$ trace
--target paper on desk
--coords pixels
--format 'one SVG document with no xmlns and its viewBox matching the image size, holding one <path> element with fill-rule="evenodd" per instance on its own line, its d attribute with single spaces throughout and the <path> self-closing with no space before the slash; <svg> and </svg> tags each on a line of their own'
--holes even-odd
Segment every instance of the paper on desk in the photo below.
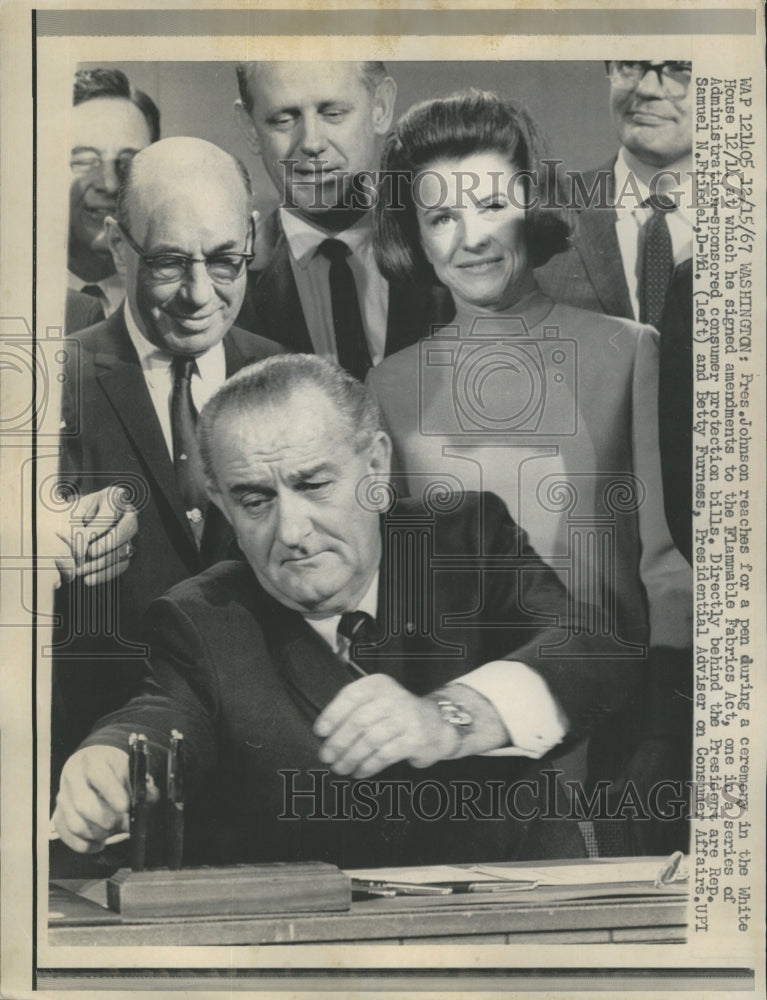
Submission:
<svg viewBox="0 0 767 1000">
<path fill-rule="evenodd" d="M 541 885 L 564 886 L 586 886 L 617 883 L 648 882 L 653 884 L 665 859 L 661 858 L 615 858 L 611 860 L 574 863 L 570 865 L 542 865 L 538 867 L 484 864 L 466 867 L 444 865 L 406 868 L 379 868 L 347 870 L 346 874 L 353 878 L 426 884 L 437 882 L 471 882 L 492 881 L 500 879 L 518 881 L 538 881 Z"/>
<path fill-rule="evenodd" d="M 647 882 L 654 883 L 664 862 L 663 858 L 617 858 L 609 860 L 580 864 L 511 869 L 514 876 L 538 880 L 541 885 L 578 885 L 585 886 L 620 883 Z M 483 864 L 478 867 L 485 876 L 499 878 L 510 872 L 509 868 Z M 681 873 L 677 878 L 682 879 Z"/>
</svg>

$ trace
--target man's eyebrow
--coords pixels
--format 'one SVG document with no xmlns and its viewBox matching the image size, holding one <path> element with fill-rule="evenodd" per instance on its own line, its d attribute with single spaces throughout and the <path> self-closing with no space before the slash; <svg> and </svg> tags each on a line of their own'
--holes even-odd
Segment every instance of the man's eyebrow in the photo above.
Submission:
<svg viewBox="0 0 767 1000">
<path fill-rule="evenodd" d="M 204 255 L 209 258 L 222 253 L 231 252 L 242 252 L 242 248 L 246 240 L 234 240 L 234 239 L 221 243 Z M 186 251 L 171 243 L 161 243 L 147 250 L 147 255 L 152 256 L 159 254 L 174 254 L 186 257 L 190 256 Z"/>
<path fill-rule="evenodd" d="M 337 470 L 337 466 L 331 461 L 324 461 L 302 469 L 297 470 L 288 477 L 291 484 L 293 484 L 308 480 L 318 475 L 331 474 L 335 474 Z"/>
<path fill-rule="evenodd" d="M 265 111 L 264 116 L 267 121 L 282 115 L 300 116 L 302 110 L 297 106 L 276 106 Z"/>
<path fill-rule="evenodd" d="M 330 99 L 323 101 L 318 104 L 318 109 L 321 113 L 326 110 L 339 107 L 348 109 L 354 107 L 354 102 L 343 98 L 338 98 L 334 99 Z"/>
<path fill-rule="evenodd" d="M 71 153 L 73 155 L 78 153 L 89 152 L 93 153 L 101 157 L 102 153 L 99 148 L 91 146 L 77 146 L 72 148 Z M 140 151 L 137 147 L 127 146 L 122 148 L 118 151 L 118 155 L 122 155 L 126 153 L 136 154 Z"/>
<path fill-rule="evenodd" d="M 262 483 L 239 483 L 228 487 L 229 494 L 234 498 L 239 499 L 246 495 L 253 493 L 269 494 L 274 493 L 274 489 Z"/>
</svg>

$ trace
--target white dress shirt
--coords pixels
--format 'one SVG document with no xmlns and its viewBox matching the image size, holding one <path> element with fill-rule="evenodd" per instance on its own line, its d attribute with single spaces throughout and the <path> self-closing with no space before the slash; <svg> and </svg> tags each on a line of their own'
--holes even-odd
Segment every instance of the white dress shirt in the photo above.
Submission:
<svg viewBox="0 0 767 1000">
<path fill-rule="evenodd" d="M 315 353 L 337 361 L 337 353 L 329 284 L 330 261 L 319 250 L 320 244 L 329 237 L 343 242 L 352 250 L 347 260 L 355 281 L 359 306 L 372 363 L 376 365 L 383 359 L 385 350 L 388 312 L 388 284 L 378 270 L 373 251 L 372 215 L 368 212 L 350 227 L 338 233 L 329 233 L 312 224 L 303 217 L 280 207 L 280 220 L 288 244 L 291 265 L 303 313 Z"/>
<path fill-rule="evenodd" d="M 174 457 L 173 452 L 171 418 L 171 403 L 174 379 L 172 369 L 173 355 L 154 346 L 141 332 L 133 316 L 126 299 L 125 304 L 125 321 L 131 341 L 138 355 L 145 381 L 165 439 L 171 461 Z M 191 379 L 191 393 L 194 404 L 198 412 L 226 379 L 226 363 L 223 343 L 219 342 L 204 354 L 196 358 L 197 368 Z"/>
<path fill-rule="evenodd" d="M 104 311 L 105 317 L 112 315 L 119 307 L 125 298 L 125 286 L 123 277 L 116 272 L 100 281 L 85 281 L 68 269 L 67 273 L 68 287 L 76 291 L 81 291 L 84 286 L 98 286 L 102 293 L 100 297 L 92 296 L 94 300 L 100 303 Z"/>
<path fill-rule="evenodd" d="M 502 660 L 485 664 L 450 682 L 470 686 L 492 704 L 508 732 L 513 745 L 490 751 L 485 755 L 525 756 L 537 759 L 559 744 L 567 733 L 557 704 L 542 677 L 532 668 L 522 662 Z M 308 623 L 339 656 L 348 661 L 350 642 L 337 632 L 341 616 L 336 615 L 326 618 L 305 618 Z M 378 573 L 377 571 L 367 591 L 355 610 L 361 610 L 376 618 L 378 599 Z"/>
<path fill-rule="evenodd" d="M 674 264 L 678 265 L 692 256 L 694 215 L 691 166 L 687 160 L 666 167 L 655 188 L 651 188 L 653 178 L 660 173 L 659 168 L 641 162 L 625 148 L 620 149 L 614 168 L 616 203 L 616 233 L 635 320 L 640 317 L 639 292 L 644 226 L 652 215 L 652 208 L 639 206 L 651 195 L 674 194 L 673 200 L 678 203 L 677 210 L 665 213 L 672 244 Z M 676 171 L 679 175 L 679 183 L 665 171 Z"/>
</svg>

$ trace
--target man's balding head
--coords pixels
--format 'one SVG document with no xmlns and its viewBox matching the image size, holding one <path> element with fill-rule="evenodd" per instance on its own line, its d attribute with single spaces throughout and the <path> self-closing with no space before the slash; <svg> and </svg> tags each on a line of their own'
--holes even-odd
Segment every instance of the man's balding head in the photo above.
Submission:
<svg viewBox="0 0 767 1000">
<path fill-rule="evenodd" d="M 249 174 L 243 163 L 211 142 L 186 136 L 167 139 L 148 147 L 134 158 L 127 171 L 117 204 L 117 219 L 123 226 L 135 227 L 139 224 L 134 215 L 145 212 L 147 204 L 152 212 L 166 200 L 175 196 L 186 197 L 190 190 L 206 191 L 211 182 L 216 186 L 231 187 L 233 193 L 240 191 L 247 211 L 252 194 Z"/>
<path fill-rule="evenodd" d="M 118 219 L 107 220 L 110 244 L 117 268 L 125 275 L 128 306 L 142 333 L 155 345 L 173 353 L 200 355 L 220 341 L 233 323 L 245 293 L 246 273 L 243 255 L 252 251 L 249 179 L 240 162 L 213 144 L 196 138 L 177 137 L 163 140 L 145 149 L 133 159 L 118 204 Z M 188 259 L 180 274 L 173 277 L 174 266 L 178 272 L 179 257 Z M 241 267 L 227 268 L 227 262 Z M 211 266 L 211 258 L 221 266 Z"/>
</svg>

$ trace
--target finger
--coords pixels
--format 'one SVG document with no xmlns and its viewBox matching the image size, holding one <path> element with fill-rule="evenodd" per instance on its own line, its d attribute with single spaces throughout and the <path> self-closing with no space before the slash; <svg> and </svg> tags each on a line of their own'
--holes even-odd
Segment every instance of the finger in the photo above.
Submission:
<svg viewBox="0 0 767 1000">
<path fill-rule="evenodd" d="M 70 799 L 65 795 L 59 794 L 54 815 L 54 822 L 62 840 L 76 850 L 98 850 L 112 833 L 123 828 L 122 817 L 110 812 L 106 815 L 104 805 L 92 791 L 84 791 L 79 797 L 77 801 Z M 76 845 L 71 844 L 76 840 Z"/>
<path fill-rule="evenodd" d="M 76 797 L 64 797 L 58 801 L 69 830 L 79 837 L 96 842 L 105 840 L 107 836 L 121 828 L 121 818 L 124 812 L 115 809 L 92 788 L 86 786 L 80 789 Z"/>
<path fill-rule="evenodd" d="M 115 527 L 116 542 L 117 546 L 125 544 L 132 540 L 138 532 L 138 515 L 133 507 L 126 507 L 122 513 Z"/>
<path fill-rule="evenodd" d="M 64 843 L 71 849 L 79 853 L 95 853 L 99 851 L 103 848 L 103 843 L 96 843 L 86 838 L 80 837 L 70 830 L 65 820 L 61 809 L 57 807 L 54 813 L 52 821 L 61 840 Z"/>
<path fill-rule="evenodd" d="M 370 777 L 379 773 L 386 768 L 401 761 L 410 759 L 409 755 L 412 748 L 405 736 L 401 736 L 380 747 L 357 764 L 353 772 L 354 777 L 360 779 Z"/>
<path fill-rule="evenodd" d="M 146 799 L 149 804 L 152 804 L 160 800 L 160 792 L 151 774 L 148 774 L 146 780 L 147 792 Z"/>
<path fill-rule="evenodd" d="M 80 522 L 86 527 L 98 513 L 103 491 L 98 491 L 93 493 L 87 494 L 81 498 L 78 513 Z"/>
<path fill-rule="evenodd" d="M 320 760 L 328 763 L 339 758 L 360 738 L 371 740 L 375 738 L 390 739 L 397 732 L 401 731 L 401 724 L 396 710 L 374 701 L 366 703 L 347 715 L 325 740 L 320 750 Z"/>
<path fill-rule="evenodd" d="M 321 759 L 330 765 L 334 773 L 345 774 L 357 773 L 357 769 L 366 761 L 379 755 L 390 764 L 400 759 L 412 750 L 398 720 L 394 718 L 386 718 L 370 728 L 360 728 L 355 738 L 351 739 L 347 746 L 327 756 L 321 755 Z M 397 757 L 389 755 L 401 746 L 401 756 Z"/>
<path fill-rule="evenodd" d="M 87 571 L 83 571 L 81 575 L 83 581 L 86 586 L 90 587 L 106 583 L 120 576 L 130 565 L 130 559 L 120 559 L 120 561 L 109 565 L 108 563 L 101 568 L 92 572 L 89 566 Z"/>
<path fill-rule="evenodd" d="M 342 689 L 318 717 L 313 727 L 315 735 L 321 738 L 329 736 L 348 715 L 356 710 L 363 704 L 383 696 L 390 688 L 390 684 L 401 690 L 394 680 L 382 674 L 373 674 L 352 682 Z"/>
<path fill-rule="evenodd" d="M 71 556 L 62 556 L 56 559 L 56 565 L 59 575 L 59 580 L 67 583 L 72 581 L 77 574 L 77 569 L 75 561 Z"/>
<path fill-rule="evenodd" d="M 119 553 L 119 545 L 116 533 L 113 529 L 101 535 L 92 535 L 90 538 L 86 558 L 86 564 L 92 560 L 96 560 Z"/>
<path fill-rule="evenodd" d="M 83 530 L 73 530 L 69 544 L 77 567 L 81 565 L 85 557 L 87 545 Z"/>
</svg>

